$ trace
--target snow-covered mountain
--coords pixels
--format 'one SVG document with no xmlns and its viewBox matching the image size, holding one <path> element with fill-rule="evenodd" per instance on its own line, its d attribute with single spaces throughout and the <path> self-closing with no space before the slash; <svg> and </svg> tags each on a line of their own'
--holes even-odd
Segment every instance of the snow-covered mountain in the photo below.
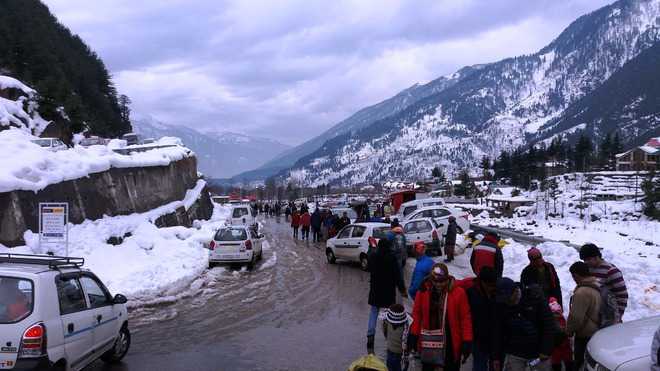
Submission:
<svg viewBox="0 0 660 371">
<path fill-rule="evenodd" d="M 212 178 L 226 178 L 259 166 L 291 147 L 270 139 L 254 137 L 225 131 L 211 131 L 201 132 L 187 127 L 167 124 L 158 121 L 152 117 L 139 117 L 132 121 L 134 131 L 146 137 L 159 138 L 165 136 L 172 136 L 181 138 L 184 144 L 196 153 L 198 160 L 198 166 L 201 172 Z"/>
<path fill-rule="evenodd" d="M 563 120 L 568 108 L 592 94 L 627 63 L 660 40 L 660 0 L 621 0 L 577 19 L 552 42 L 536 53 L 503 60 L 498 62 L 476 66 L 466 76 L 458 75 L 453 82 L 391 114 L 377 119 L 358 129 L 341 133 L 325 141 L 321 148 L 298 160 L 290 174 L 312 185 L 324 183 L 347 184 L 365 183 L 395 177 L 415 178 L 428 176 L 435 165 L 443 166 L 450 172 L 475 165 L 484 154 L 494 158 L 503 150 L 538 141 L 557 135 L 574 133 L 585 128 L 585 122 Z M 635 118 L 627 120 L 626 133 L 641 133 L 660 125 L 657 120 L 646 120 L 640 130 L 635 130 Z M 606 131 L 592 130 L 593 135 L 605 135 Z M 660 73 L 660 68 L 650 73 Z"/>
</svg>

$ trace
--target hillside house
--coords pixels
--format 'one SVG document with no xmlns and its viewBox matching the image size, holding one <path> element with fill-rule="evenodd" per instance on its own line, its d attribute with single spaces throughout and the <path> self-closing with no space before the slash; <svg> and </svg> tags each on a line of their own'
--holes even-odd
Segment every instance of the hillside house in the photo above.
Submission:
<svg viewBox="0 0 660 371">
<path fill-rule="evenodd" d="M 486 205 L 494 208 L 502 214 L 503 216 L 512 217 L 515 209 L 521 206 L 531 206 L 534 204 L 534 200 L 526 197 L 521 194 L 519 190 L 514 187 L 497 187 L 492 190 L 491 194 L 486 197 Z"/>
<path fill-rule="evenodd" d="M 646 144 L 616 155 L 616 167 L 617 171 L 647 171 L 660 169 L 660 137 L 650 139 Z"/>
</svg>

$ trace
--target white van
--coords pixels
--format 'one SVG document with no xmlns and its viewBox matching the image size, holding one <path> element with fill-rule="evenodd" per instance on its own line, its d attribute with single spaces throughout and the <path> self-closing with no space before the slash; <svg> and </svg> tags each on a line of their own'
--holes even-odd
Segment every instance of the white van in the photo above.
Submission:
<svg viewBox="0 0 660 371">
<path fill-rule="evenodd" d="M 399 214 L 395 216 L 399 221 L 403 221 L 408 215 L 417 210 L 423 208 L 433 206 L 441 206 L 445 205 L 444 199 L 440 198 L 427 198 L 425 199 L 419 199 L 410 201 L 402 204 L 399 209 Z"/>
<path fill-rule="evenodd" d="M 249 205 L 242 204 L 233 206 L 231 210 L 231 217 L 229 220 L 229 224 L 236 226 L 237 225 L 243 225 L 255 228 L 256 231 L 257 223 L 256 214 L 253 208 Z"/>
</svg>

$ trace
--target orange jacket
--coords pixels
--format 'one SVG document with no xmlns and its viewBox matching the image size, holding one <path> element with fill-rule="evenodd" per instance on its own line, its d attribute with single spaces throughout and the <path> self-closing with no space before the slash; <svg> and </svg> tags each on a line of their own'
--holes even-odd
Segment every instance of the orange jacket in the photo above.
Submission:
<svg viewBox="0 0 660 371">
<path fill-rule="evenodd" d="M 472 323 L 469 303 L 464 289 L 454 284 L 454 279 L 450 277 L 449 289 L 447 301 L 447 319 L 449 323 L 451 334 L 450 333 L 454 355 L 454 359 L 460 359 L 461 348 L 463 342 L 469 342 L 473 341 Z M 421 286 L 415 297 L 413 312 L 413 321 L 410 332 L 414 335 L 419 336 L 422 329 L 429 329 L 430 325 L 430 316 L 431 284 L 427 279 Z M 419 348 L 421 339 L 418 337 L 418 350 Z"/>
</svg>

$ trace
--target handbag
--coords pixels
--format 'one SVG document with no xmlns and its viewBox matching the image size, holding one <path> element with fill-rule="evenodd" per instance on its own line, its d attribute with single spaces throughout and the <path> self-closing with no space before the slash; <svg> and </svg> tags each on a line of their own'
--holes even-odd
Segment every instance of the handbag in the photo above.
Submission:
<svg viewBox="0 0 660 371">
<path fill-rule="evenodd" d="M 444 367 L 445 363 L 445 336 L 446 338 L 445 329 L 445 323 L 447 307 L 447 301 L 448 293 L 446 293 L 444 300 L 443 311 L 441 321 L 441 329 L 429 330 L 422 329 L 420 333 L 420 358 L 422 363 L 430 365 Z"/>
</svg>

